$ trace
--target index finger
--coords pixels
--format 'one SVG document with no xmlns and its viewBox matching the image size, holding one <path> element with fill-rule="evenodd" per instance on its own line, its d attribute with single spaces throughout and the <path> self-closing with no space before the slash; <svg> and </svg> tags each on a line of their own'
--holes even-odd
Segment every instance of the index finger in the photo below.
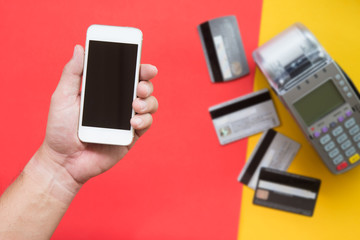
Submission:
<svg viewBox="0 0 360 240">
<path fill-rule="evenodd" d="M 151 79 L 155 77 L 158 72 L 157 68 L 154 66 L 150 64 L 141 64 L 140 69 L 140 80 L 146 81 Z"/>
</svg>

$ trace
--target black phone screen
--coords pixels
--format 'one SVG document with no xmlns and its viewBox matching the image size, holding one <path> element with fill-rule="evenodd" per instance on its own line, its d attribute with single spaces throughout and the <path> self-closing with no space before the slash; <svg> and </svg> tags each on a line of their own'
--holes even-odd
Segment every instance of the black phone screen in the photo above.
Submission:
<svg viewBox="0 0 360 240">
<path fill-rule="evenodd" d="M 138 46 L 137 44 L 120 43 L 97 41 L 90 40 L 89 43 L 85 90 L 82 124 L 84 126 L 106 128 L 126 130 L 130 130 L 130 121 L 132 110 L 132 104 L 134 89 L 134 84 Z"/>
</svg>

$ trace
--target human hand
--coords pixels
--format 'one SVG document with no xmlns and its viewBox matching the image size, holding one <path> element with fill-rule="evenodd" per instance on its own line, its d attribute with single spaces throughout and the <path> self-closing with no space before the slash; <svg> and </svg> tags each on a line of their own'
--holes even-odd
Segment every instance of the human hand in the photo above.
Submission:
<svg viewBox="0 0 360 240">
<path fill-rule="evenodd" d="M 145 133 L 152 123 L 152 113 L 156 112 L 158 105 L 156 98 L 151 95 L 153 91 L 153 85 L 149 80 L 153 78 L 157 73 L 157 68 L 151 65 L 142 64 L 140 68 L 140 81 L 137 88 L 137 97 L 133 103 L 133 107 L 136 114 L 131 120 L 131 124 L 135 131 L 135 137 L 133 143 L 129 146 L 119 146 L 84 143 L 80 141 L 77 134 L 80 104 L 80 93 L 81 79 L 83 68 L 84 54 L 84 50 L 81 46 L 77 45 L 74 50 L 74 54 L 72 58 L 65 66 L 59 83 L 52 97 L 48 119 L 45 139 L 42 145 L 34 157 L 34 161 L 44 169 L 55 176 L 55 181 L 57 181 L 71 192 L 76 192 L 89 179 L 106 171 L 116 164 L 120 159 L 124 157 L 129 150 L 140 136 Z"/>
<path fill-rule="evenodd" d="M 43 143 L 18 177 L 6 190 L 0 197 L 0 239 L 50 239 L 52 235 L 71 202 L 83 184 L 91 178 L 109 169 L 125 156 L 135 142 L 150 126 L 152 122 L 152 113 L 156 112 L 158 105 L 156 98 L 152 97 L 153 87 L 150 81 L 157 73 L 156 67 L 149 65 L 140 65 L 140 81 L 137 88 L 137 97 L 133 102 L 133 108 L 137 114 L 130 120 L 136 134 L 131 146 L 114 146 L 84 143 L 79 140 L 77 134 L 80 105 L 80 93 L 81 77 L 83 69 L 84 51 L 81 46 L 75 46 L 73 57 L 64 68 L 60 81 L 52 97 L 49 111 L 46 135 Z"/>
</svg>

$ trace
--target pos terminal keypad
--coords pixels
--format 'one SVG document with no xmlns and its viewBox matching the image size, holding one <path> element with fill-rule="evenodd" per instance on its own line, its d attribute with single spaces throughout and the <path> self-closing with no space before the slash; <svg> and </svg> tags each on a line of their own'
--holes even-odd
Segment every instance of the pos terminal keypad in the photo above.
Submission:
<svg viewBox="0 0 360 240">
<path fill-rule="evenodd" d="M 344 169 L 350 165 L 355 163 L 360 160 L 360 129 L 359 122 L 358 124 L 353 116 L 352 118 L 352 112 L 347 112 L 346 117 L 342 116 L 338 118 L 338 121 L 332 124 L 332 128 L 327 131 L 319 136 L 319 141 L 323 147 L 324 150 L 332 160 L 332 162 L 336 167 L 337 171 Z"/>
</svg>

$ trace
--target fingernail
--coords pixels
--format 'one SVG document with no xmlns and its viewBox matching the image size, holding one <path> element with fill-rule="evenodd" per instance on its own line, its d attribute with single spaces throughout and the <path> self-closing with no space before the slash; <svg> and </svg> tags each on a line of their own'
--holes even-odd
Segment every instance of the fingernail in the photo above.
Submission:
<svg viewBox="0 0 360 240">
<path fill-rule="evenodd" d="M 158 71 L 157 67 L 153 65 L 152 64 L 153 70 L 153 71 L 157 73 Z"/>
<path fill-rule="evenodd" d="M 75 45 L 73 53 L 73 59 L 75 57 L 77 45 Z"/>
<path fill-rule="evenodd" d="M 79 45 L 75 45 L 73 55 L 73 57 L 74 59 L 78 51 Z"/>
</svg>

